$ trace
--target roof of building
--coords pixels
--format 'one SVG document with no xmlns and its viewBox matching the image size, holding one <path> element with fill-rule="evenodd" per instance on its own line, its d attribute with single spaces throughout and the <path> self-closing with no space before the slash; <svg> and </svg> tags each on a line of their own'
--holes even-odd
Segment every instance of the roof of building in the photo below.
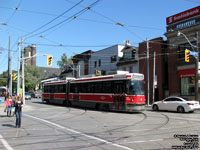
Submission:
<svg viewBox="0 0 200 150">
<path fill-rule="evenodd" d="M 59 68 L 44 67 L 39 67 L 40 71 L 40 75 L 42 79 L 53 77 L 56 77 L 60 75 L 62 70 Z"/>
</svg>

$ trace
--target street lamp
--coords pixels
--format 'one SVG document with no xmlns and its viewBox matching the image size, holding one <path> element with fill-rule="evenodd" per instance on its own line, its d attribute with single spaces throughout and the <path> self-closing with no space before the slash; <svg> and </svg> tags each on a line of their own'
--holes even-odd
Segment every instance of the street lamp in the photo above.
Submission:
<svg viewBox="0 0 200 150">
<path fill-rule="evenodd" d="M 23 55 L 24 51 L 23 50 L 22 54 L 22 58 L 21 58 L 18 60 L 22 62 L 22 97 L 24 105 L 25 103 L 25 90 L 24 75 L 24 62 L 27 58 L 28 59 L 38 56 L 47 56 L 47 54 L 36 54 L 32 56 L 28 57 L 24 57 L 24 53 Z M 19 95 L 19 83 L 20 83 L 18 79 L 18 84 L 17 88 L 18 86 L 17 92 Z M 18 67 L 18 71 L 19 73 L 19 69 Z"/>
<path fill-rule="evenodd" d="M 196 55 L 198 56 L 194 56 L 194 57 L 196 61 L 196 66 L 195 71 L 196 69 L 195 80 L 195 100 L 198 101 L 199 101 L 198 97 L 199 87 L 198 83 L 199 71 L 198 73 L 199 69 L 199 55 Z M 196 47 L 196 52 L 199 54 L 198 47 L 198 32 L 196 32 L 196 41 L 197 41 L 196 45 L 193 45 L 185 34 L 179 31 L 178 30 L 177 36 L 179 36 L 183 35 L 190 45 L 192 48 L 194 52 Z"/>
</svg>

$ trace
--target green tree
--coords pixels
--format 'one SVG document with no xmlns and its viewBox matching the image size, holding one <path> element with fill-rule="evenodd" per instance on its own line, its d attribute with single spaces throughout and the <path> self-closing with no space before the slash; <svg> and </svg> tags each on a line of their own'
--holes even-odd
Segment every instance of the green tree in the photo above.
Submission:
<svg viewBox="0 0 200 150">
<path fill-rule="evenodd" d="M 0 73 L 0 86 L 5 86 L 6 87 L 8 83 L 8 71 L 4 71 L 1 75 Z M 15 92 L 16 94 L 17 84 L 17 80 L 13 81 L 11 78 L 12 82 L 12 88 L 13 94 Z M 13 70 L 12 73 L 16 73 L 17 75 L 17 71 Z"/>
<path fill-rule="evenodd" d="M 57 65 L 62 69 L 64 70 L 67 66 L 67 65 L 71 65 L 72 63 L 72 59 L 71 58 L 67 58 L 67 57 L 66 53 L 63 53 L 62 57 L 61 55 L 61 60 L 59 61 L 57 61 Z"/>
<path fill-rule="evenodd" d="M 39 84 L 40 80 L 40 74 L 39 67 L 30 66 L 26 66 L 24 70 L 25 80 L 25 91 L 34 90 L 36 84 Z"/>
<path fill-rule="evenodd" d="M 1 75 L 0 73 L 0 86 L 6 86 L 8 82 L 8 71 L 4 71 Z"/>
</svg>

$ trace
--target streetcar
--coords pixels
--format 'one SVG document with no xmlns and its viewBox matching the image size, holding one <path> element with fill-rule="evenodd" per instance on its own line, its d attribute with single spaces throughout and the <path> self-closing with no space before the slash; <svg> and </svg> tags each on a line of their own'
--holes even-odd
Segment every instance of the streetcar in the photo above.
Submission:
<svg viewBox="0 0 200 150">
<path fill-rule="evenodd" d="M 74 79 L 70 80 L 58 81 L 46 83 L 44 84 L 43 101 L 46 101 L 50 103 L 56 103 L 70 105 L 75 105 L 80 107 L 89 108 L 103 109 L 115 111 L 123 111 L 127 112 L 142 111 L 145 109 L 144 83 L 144 75 L 137 73 L 127 73 L 123 74 L 119 74 L 100 76 L 81 78 Z"/>
<path fill-rule="evenodd" d="M 42 101 L 44 102 L 57 104 L 70 105 L 68 104 L 69 100 L 68 102 L 69 81 L 73 79 L 71 78 L 67 78 L 69 79 L 63 80 L 54 81 L 46 82 L 44 83 L 43 86 Z"/>
</svg>

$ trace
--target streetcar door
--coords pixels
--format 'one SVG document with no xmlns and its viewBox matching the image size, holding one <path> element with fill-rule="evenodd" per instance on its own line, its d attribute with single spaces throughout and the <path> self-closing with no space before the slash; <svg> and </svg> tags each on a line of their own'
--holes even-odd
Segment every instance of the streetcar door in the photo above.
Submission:
<svg viewBox="0 0 200 150">
<path fill-rule="evenodd" d="M 54 91 L 55 87 L 56 86 L 52 85 L 50 87 L 50 103 L 54 103 Z"/>
<path fill-rule="evenodd" d="M 114 88 L 113 103 L 113 107 L 115 110 L 119 110 L 120 111 L 125 110 L 125 101 L 126 85 L 126 81 L 122 80 L 120 81 L 114 81 L 114 85 L 113 83 Z"/>
</svg>

